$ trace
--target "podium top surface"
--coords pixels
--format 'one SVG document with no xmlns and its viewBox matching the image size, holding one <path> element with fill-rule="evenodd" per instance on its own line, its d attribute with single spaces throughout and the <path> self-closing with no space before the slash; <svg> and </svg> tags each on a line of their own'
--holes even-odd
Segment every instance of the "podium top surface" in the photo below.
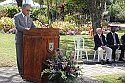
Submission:
<svg viewBox="0 0 125 83">
<path fill-rule="evenodd" d="M 36 36 L 59 36 L 59 28 L 32 28 L 29 30 L 24 30 L 23 35 L 27 35 Z"/>
</svg>

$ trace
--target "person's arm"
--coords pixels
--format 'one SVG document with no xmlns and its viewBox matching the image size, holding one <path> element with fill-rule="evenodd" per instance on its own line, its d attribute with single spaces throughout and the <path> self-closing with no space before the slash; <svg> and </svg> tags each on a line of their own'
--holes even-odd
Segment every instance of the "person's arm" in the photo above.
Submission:
<svg viewBox="0 0 125 83">
<path fill-rule="evenodd" d="M 97 36 L 94 36 L 94 40 L 95 46 L 96 48 L 101 47 L 101 46 L 98 41 Z"/>
<path fill-rule="evenodd" d="M 110 42 L 111 38 L 110 39 L 110 35 L 109 32 L 106 36 L 107 47 L 108 46 L 110 46 Z"/>
<path fill-rule="evenodd" d="M 121 42 L 124 46 L 125 44 L 125 35 L 121 36 Z"/>
<path fill-rule="evenodd" d="M 22 31 L 26 29 L 28 27 L 21 26 L 20 24 L 19 17 L 18 16 L 14 16 L 14 21 L 16 28 L 18 31 Z"/>
<path fill-rule="evenodd" d="M 114 34 L 116 35 L 116 41 L 118 45 L 120 45 L 120 41 L 119 40 L 118 34 Z"/>
</svg>

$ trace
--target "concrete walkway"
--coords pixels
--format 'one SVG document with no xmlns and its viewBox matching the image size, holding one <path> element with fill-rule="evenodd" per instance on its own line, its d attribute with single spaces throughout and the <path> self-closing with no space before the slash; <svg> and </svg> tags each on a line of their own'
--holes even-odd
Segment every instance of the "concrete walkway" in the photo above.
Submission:
<svg viewBox="0 0 125 83">
<path fill-rule="evenodd" d="M 118 63 L 107 64 L 103 65 L 99 64 L 95 64 L 89 65 L 85 64 L 80 66 L 82 73 L 84 76 L 89 77 L 98 76 L 103 75 L 107 75 L 120 74 L 124 74 L 125 76 L 125 63 L 121 62 L 123 63 L 119 62 L 116 62 Z"/>
<path fill-rule="evenodd" d="M 31 82 L 26 82 L 22 80 L 23 79 L 19 76 L 18 72 L 17 67 L 1 67 L 0 70 L 0 83 L 29 83 Z"/>
<path fill-rule="evenodd" d="M 125 63 L 114 63 L 109 65 L 93 64 L 80 64 L 80 67 L 82 71 L 80 76 L 82 77 L 84 81 L 78 82 L 79 83 L 104 83 L 101 81 L 99 81 L 93 78 L 93 76 L 105 75 L 120 74 L 125 74 Z M 0 70 L 0 83 L 30 83 L 32 82 L 27 82 L 22 80 L 22 79 L 18 74 L 17 67 L 1 67 Z"/>
</svg>

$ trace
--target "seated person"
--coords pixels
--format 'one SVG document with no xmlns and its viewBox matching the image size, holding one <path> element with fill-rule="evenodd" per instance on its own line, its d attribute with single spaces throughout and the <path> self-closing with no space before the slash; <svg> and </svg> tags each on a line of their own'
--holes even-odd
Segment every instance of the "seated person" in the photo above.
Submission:
<svg viewBox="0 0 125 83">
<path fill-rule="evenodd" d="M 101 59 L 101 63 L 104 64 L 103 55 L 103 50 L 107 51 L 106 52 L 106 58 L 107 60 L 106 61 L 108 64 L 110 60 L 111 62 L 112 58 L 111 57 L 112 53 L 112 49 L 108 47 L 107 48 L 107 43 L 105 39 L 105 37 L 102 33 L 102 29 L 101 28 L 97 28 L 96 31 L 97 33 L 94 37 L 94 41 L 95 45 L 94 50 L 97 50 L 98 51 L 98 55 L 100 58 L 98 59 Z"/>
<path fill-rule="evenodd" d="M 116 54 L 114 53 L 116 53 L 116 49 L 118 49 L 120 44 L 119 37 L 118 39 L 118 34 L 114 32 L 116 32 L 116 27 L 115 26 L 111 26 L 111 31 L 107 34 L 106 38 L 107 42 L 107 44 L 112 50 L 112 58 L 115 63 Z"/>
<path fill-rule="evenodd" d="M 125 46 L 125 32 L 124 35 L 121 36 L 121 41 L 122 45 L 120 45 L 121 53 L 119 59 L 119 61 L 124 61 L 123 58 L 124 58 Z"/>
</svg>

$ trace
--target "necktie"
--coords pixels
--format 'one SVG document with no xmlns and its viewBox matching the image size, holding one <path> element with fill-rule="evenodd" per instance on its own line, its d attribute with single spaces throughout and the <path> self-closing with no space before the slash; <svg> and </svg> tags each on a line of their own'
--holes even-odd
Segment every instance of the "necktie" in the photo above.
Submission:
<svg viewBox="0 0 125 83">
<path fill-rule="evenodd" d="M 103 46 L 104 44 L 102 38 L 102 36 L 100 36 L 100 39 Z"/>
<path fill-rule="evenodd" d="M 27 25 L 27 16 L 24 16 L 26 25 Z"/>
<path fill-rule="evenodd" d="M 113 33 L 114 45 L 116 45 L 117 44 L 115 36 L 115 33 Z"/>
</svg>

